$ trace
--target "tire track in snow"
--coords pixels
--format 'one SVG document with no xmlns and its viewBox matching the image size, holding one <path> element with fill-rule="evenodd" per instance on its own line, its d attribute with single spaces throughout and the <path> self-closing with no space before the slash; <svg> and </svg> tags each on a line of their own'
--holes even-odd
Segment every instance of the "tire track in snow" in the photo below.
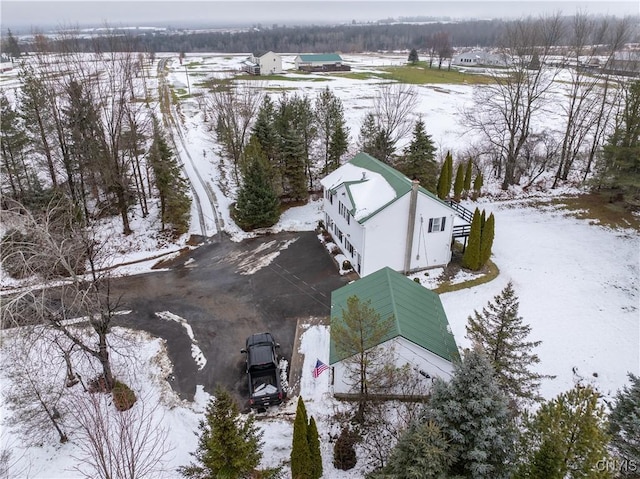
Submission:
<svg viewBox="0 0 640 479">
<path fill-rule="evenodd" d="M 165 70 L 167 62 L 166 58 L 158 61 L 158 84 L 161 109 L 166 122 L 170 126 L 169 135 L 175 151 L 180 159 L 181 167 L 189 182 L 198 213 L 200 229 L 204 238 L 209 239 L 215 236 L 219 242 L 223 237 L 222 232 L 223 224 L 216 207 L 217 202 L 210 184 L 203 179 L 189 152 L 182 128 L 176 118 L 176 112 L 171 100 L 170 90 L 167 83 Z M 194 182 L 201 185 L 206 197 L 206 202 L 202 200 Z M 210 231 L 207 224 L 208 217 L 214 221 L 215 229 Z M 187 168 L 184 159 L 185 155 L 191 168 Z M 178 148 L 177 138 L 182 148 Z"/>
</svg>

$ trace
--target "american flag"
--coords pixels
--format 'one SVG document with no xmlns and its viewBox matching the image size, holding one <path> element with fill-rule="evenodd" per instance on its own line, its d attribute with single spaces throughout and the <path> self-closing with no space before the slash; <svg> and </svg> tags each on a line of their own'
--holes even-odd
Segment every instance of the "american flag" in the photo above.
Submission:
<svg viewBox="0 0 640 479">
<path fill-rule="evenodd" d="M 329 368 L 329 366 L 325 364 L 318 359 L 317 360 L 316 365 L 314 369 L 313 370 L 313 377 L 316 378 L 323 372 Z"/>
</svg>

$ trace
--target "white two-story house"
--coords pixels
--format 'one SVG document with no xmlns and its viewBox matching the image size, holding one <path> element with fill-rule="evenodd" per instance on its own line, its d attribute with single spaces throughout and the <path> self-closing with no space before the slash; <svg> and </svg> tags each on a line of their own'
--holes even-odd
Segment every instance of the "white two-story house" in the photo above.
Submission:
<svg viewBox="0 0 640 479">
<path fill-rule="evenodd" d="M 386 267 L 405 274 L 424 269 L 447 265 L 451 258 L 451 248 L 456 228 L 468 228 L 470 222 L 459 217 L 455 209 L 393 168 L 365 153 L 360 153 L 321 180 L 324 195 L 323 202 L 325 227 L 358 274 L 362 277 Z"/>
</svg>

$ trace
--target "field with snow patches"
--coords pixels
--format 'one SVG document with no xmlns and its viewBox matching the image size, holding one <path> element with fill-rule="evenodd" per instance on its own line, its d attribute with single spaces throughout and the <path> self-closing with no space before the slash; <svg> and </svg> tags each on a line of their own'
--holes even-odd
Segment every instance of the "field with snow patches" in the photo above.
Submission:
<svg viewBox="0 0 640 479">
<path fill-rule="evenodd" d="M 496 216 L 496 235 L 492 258 L 501 271 L 496 281 L 441 296 L 458 347 L 469 346 L 465 336 L 466 319 L 475 310 L 479 310 L 511 280 L 520 299 L 520 314 L 532 327 L 531 340 L 541 340 L 539 372 L 556 376 L 543 382 L 542 395 L 549 399 L 579 382 L 592 383 L 608 400 L 626 381 L 627 372 L 640 373 L 640 267 L 640 238 L 637 231 L 608 229 L 571 216 L 537 198 L 536 207 L 526 200 L 481 199 L 478 205 Z M 165 472 L 157 477 L 176 478 L 175 468 L 188 462 L 197 442 L 194 433 L 208 397 L 201 391 L 191 405 L 176 398 L 163 379 L 167 373 L 160 340 L 137 335 L 135 359 L 142 366 L 133 385 L 160 402 L 157 420 L 171 431 L 169 439 L 174 450 L 166 457 Z M 305 356 L 300 387 L 309 412 L 318 420 L 326 478 L 362 478 L 363 457 L 353 471 L 338 471 L 333 468 L 331 435 L 338 434 L 330 417 L 341 407 L 329 394 L 328 372 L 315 379 L 310 375 L 317 359 L 328 362 L 328 328 L 312 325 L 304 331 L 299 352 Z M 225 231 L 238 241 L 248 236 L 235 226 L 228 215 L 235 188 L 228 176 L 222 176 L 217 152 L 195 98 L 185 98 L 179 105 L 186 145 L 198 171 L 213 188 Z M 418 86 L 420 95 L 419 112 L 440 152 L 463 150 L 473 138 L 460 125 L 461 111 L 472 104 L 473 89 L 465 85 Z M 11 447 L 18 477 L 43 478 L 72 478 L 77 449 L 73 439 L 60 446 L 53 437 L 38 446 L 23 447 L 19 427 L 10 427 L 4 422 L 11 412 L 1 403 L 2 443 Z M 361 119 L 372 103 L 377 80 L 358 80 L 325 75 L 307 75 L 308 80 L 271 82 L 264 87 L 293 89 L 311 96 L 328 85 L 344 102 L 346 118 L 351 130 L 351 144 L 355 144 Z M 118 222 L 103 225 L 103 236 L 112 238 L 111 248 L 118 253 L 115 262 L 125 262 L 179 249 L 188 237 L 181 238 L 181 244 L 163 244 L 149 234 L 154 220 L 136 215 L 132 224 L 136 236 L 123 239 L 117 234 Z M 274 466 L 288 462 L 296 398 L 291 398 L 285 406 L 258 419 L 264 433 L 263 466 Z M 202 75 L 228 76 L 246 55 L 201 55 L 186 58 L 195 65 L 188 69 L 190 90 L 196 94 Z M 320 201 L 288 210 L 272 230 L 313 230 L 321 216 Z M 344 55 L 355 72 L 404 63 L 407 55 Z M 169 58 L 170 73 L 168 79 L 175 89 L 188 88 L 185 70 L 174 55 Z M 150 270 L 154 260 L 117 268 L 117 274 L 134 274 Z M 0 76 L 2 87 L 15 85 L 11 71 Z M 4 373 L 0 373 L 2 391 L 12 387 Z M 292 68 L 294 55 L 284 55 L 284 69 Z M 194 339 L 193 353 L 203 365 L 205 361 Z M 431 285 L 436 272 L 422 278 L 423 284 Z M 199 233 L 195 212 L 190 233 Z M 11 283 L 2 278 L 5 287 Z"/>
</svg>

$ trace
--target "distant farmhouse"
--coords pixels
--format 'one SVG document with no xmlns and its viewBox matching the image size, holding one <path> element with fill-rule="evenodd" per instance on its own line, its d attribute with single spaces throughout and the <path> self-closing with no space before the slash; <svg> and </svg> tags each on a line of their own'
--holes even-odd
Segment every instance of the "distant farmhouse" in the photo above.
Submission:
<svg viewBox="0 0 640 479">
<path fill-rule="evenodd" d="M 295 65 L 296 69 L 309 72 L 332 71 L 350 71 L 350 66 L 344 64 L 340 55 L 334 53 L 332 54 L 302 54 L 295 57 Z"/>
<path fill-rule="evenodd" d="M 282 74 L 282 59 L 280 55 L 270 51 L 260 55 L 253 55 L 249 57 L 242 62 L 242 70 L 252 75 L 263 75 Z"/>
<path fill-rule="evenodd" d="M 452 65 L 463 66 L 507 66 L 509 60 L 503 55 L 493 53 L 483 50 L 473 50 L 467 52 L 461 53 L 453 56 L 452 61 Z"/>
<path fill-rule="evenodd" d="M 456 203 L 446 203 L 393 168 L 365 153 L 359 153 L 349 161 L 322 179 L 324 220 L 325 228 L 359 275 L 364 277 L 386 266 L 403 273 L 447 265 L 451 259 L 451 247 L 453 238 L 467 238 L 473 214 Z"/>
<path fill-rule="evenodd" d="M 392 327 L 378 345 L 370 346 L 386 349 L 394 365 L 399 368 L 407 365 L 424 379 L 426 392 L 430 389 L 432 378 L 439 377 L 448 381 L 453 374 L 453 363 L 460 360 L 458 349 L 441 302 L 438 295 L 390 268 L 383 268 L 368 276 L 331 292 L 331 332 L 335 323 L 342 321 L 342 311 L 347 309 L 347 301 L 349 297 L 356 296 L 362 304 L 370 301 L 370 307 L 375 311 L 382 321 L 392 318 Z M 330 363 L 332 374 L 333 395 L 358 393 L 349 380 L 348 357 L 336 349 L 335 338 L 330 336 Z M 387 392 L 392 394 L 401 392 L 392 390 Z"/>
</svg>

